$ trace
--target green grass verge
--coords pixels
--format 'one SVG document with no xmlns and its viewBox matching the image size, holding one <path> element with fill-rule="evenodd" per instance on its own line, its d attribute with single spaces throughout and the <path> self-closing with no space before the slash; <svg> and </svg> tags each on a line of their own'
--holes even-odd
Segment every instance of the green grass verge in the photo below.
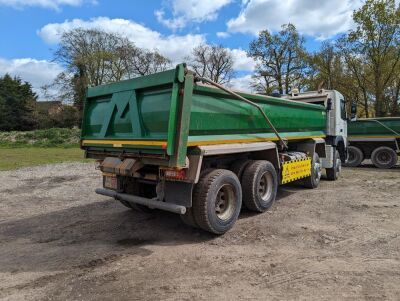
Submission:
<svg viewBox="0 0 400 301">
<path fill-rule="evenodd" d="M 38 147 L 54 147 L 67 148 L 71 147 L 74 148 L 79 147 L 80 129 L 54 128 L 50 128 L 52 129 L 48 129 L 29 131 L 22 131 L 0 132 L 0 148 L 15 148 Z"/>
<path fill-rule="evenodd" d="M 56 163 L 69 162 L 89 162 L 92 160 L 84 159 L 84 153 L 81 149 L 77 148 L 44 148 L 29 147 L 25 148 L 14 148 L 10 149 L 4 148 L 0 148 L 0 170 L 10 170 L 17 169 L 22 167 L 35 166 L 39 165 Z"/>
</svg>

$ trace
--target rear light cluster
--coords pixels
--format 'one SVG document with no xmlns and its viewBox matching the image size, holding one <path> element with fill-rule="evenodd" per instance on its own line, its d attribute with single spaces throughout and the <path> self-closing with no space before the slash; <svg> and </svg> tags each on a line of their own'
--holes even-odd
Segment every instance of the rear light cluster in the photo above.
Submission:
<svg viewBox="0 0 400 301">
<path fill-rule="evenodd" d="M 160 176 L 168 180 L 185 180 L 186 178 L 186 170 L 184 169 L 160 169 Z"/>
</svg>

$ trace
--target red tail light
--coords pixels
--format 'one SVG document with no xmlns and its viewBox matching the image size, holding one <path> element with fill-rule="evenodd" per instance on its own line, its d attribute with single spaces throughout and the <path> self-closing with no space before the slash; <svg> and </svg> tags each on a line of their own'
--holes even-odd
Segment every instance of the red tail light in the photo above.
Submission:
<svg viewBox="0 0 400 301">
<path fill-rule="evenodd" d="M 183 169 L 161 169 L 160 172 L 161 177 L 164 177 L 165 179 L 176 180 L 185 180 L 186 178 L 186 171 Z"/>
</svg>

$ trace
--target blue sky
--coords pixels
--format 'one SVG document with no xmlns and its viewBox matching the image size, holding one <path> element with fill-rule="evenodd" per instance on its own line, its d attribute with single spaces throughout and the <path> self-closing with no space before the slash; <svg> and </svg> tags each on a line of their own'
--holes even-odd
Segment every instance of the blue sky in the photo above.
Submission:
<svg viewBox="0 0 400 301">
<path fill-rule="evenodd" d="M 36 91 L 43 85 L 51 82 L 63 68 L 52 61 L 52 51 L 56 49 L 59 35 L 64 31 L 75 27 L 98 28 L 125 35 L 140 47 L 151 49 L 156 48 L 175 62 L 180 62 L 198 43 L 221 44 L 230 49 L 236 61 L 235 67 L 237 75 L 234 85 L 238 88 L 247 89 L 254 63 L 245 55 L 249 42 L 255 38 L 259 30 L 266 29 L 276 32 L 283 23 L 293 22 L 300 32 L 306 36 L 307 48 L 312 51 L 318 49 L 322 40 L 333 39 L 339 34 L 345 32 L 352 26 L 351 17 L 352 11 L 361 5 L 361 0 L 323 0 L 319 1 L 307 0 L 163 0 L 132 1 L 120 0 L 0 0 L 0 75 L 8 72 L 32 83 Z"/>
</svg>

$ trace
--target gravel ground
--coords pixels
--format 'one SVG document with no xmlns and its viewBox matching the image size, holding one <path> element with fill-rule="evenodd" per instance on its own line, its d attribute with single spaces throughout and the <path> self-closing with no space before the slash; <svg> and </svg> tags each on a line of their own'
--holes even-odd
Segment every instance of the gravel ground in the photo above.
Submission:
<svg viewBox="0 0 400 301">
<path fill-rule="evenodd" d="M 176 215 L 160 212 L 144 214 L 129 210 L 115 201 L 95 194 L 93 190 L 101 185 L 100 175 L 91 164 L 71 163 L 28 168 L 0 173 L 0 298 L 6 300 L 239 300 L 355 300 L 400 300 L 400 167 L 387 171 L 366 166 L 356 169 L 344 169 L 342 178 L 335 182 L 322 181 L 319 189 L 309 190 L 293 186 L 280 187 L 277 203 L 265 214 L 242 213 L 234 229 L 219 238 L 185 226 Z"/>
</svg>

